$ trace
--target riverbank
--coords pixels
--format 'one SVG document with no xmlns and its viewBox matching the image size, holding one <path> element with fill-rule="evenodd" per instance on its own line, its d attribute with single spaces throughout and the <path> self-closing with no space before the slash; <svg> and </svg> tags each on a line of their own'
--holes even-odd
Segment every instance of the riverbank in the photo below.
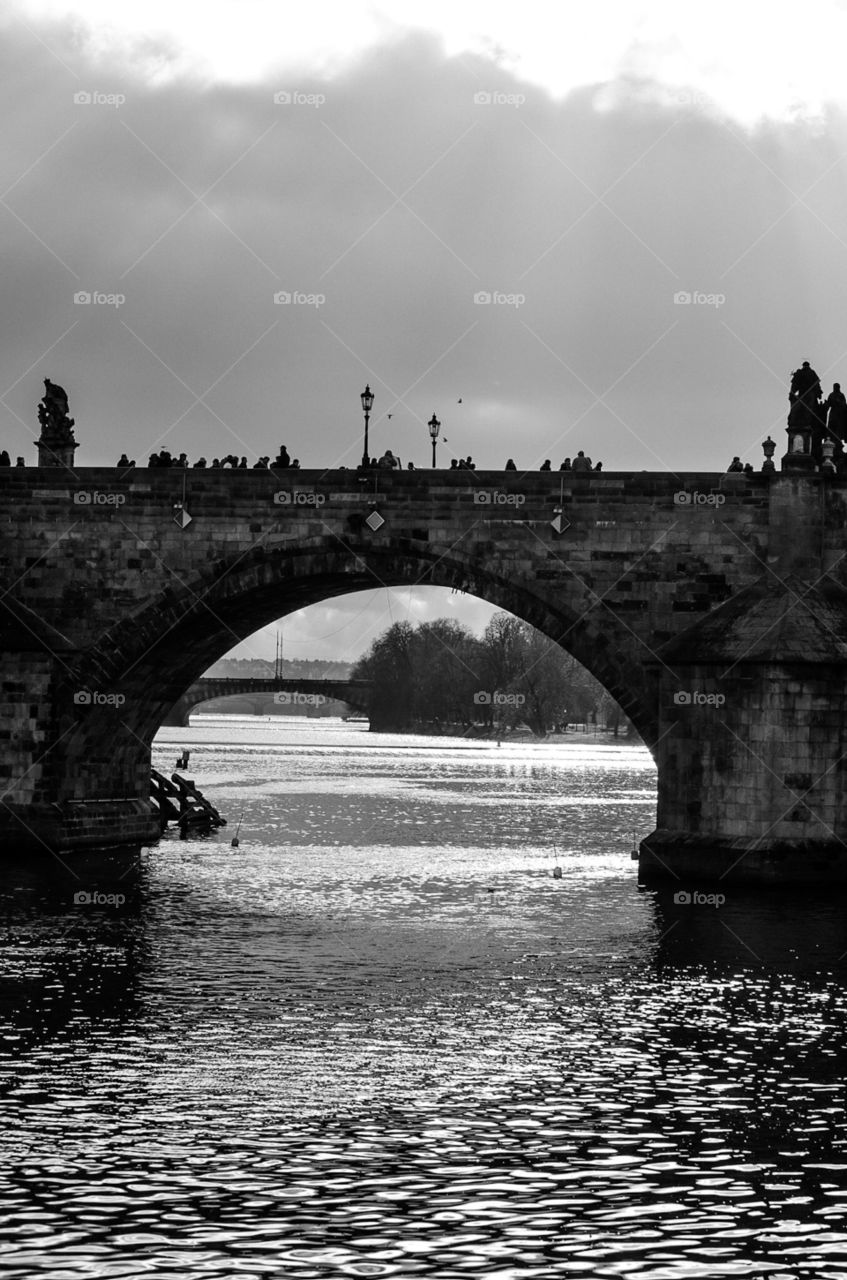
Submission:
<svg viewBox="0 0 847 1280">
<path fill-rule="evenodd" d="M 641 745 L 641 741 L 636 734 L 619 731 L 616 736 L 612 729 L 590 727 L 583 725 L 570 725 L 566 731 L 549 732 L 541 738 L 524 726 L 499 732 L 480 726 L 437 726 L 425 723 L 413 725 L 406 729 L 392 728 L 388 730 L 376 729 L 372 732 L 389 732 L 398 734 L 423 735 L 433 737 L 457 737 L 481 741 L 522 742 L 532 742 L 557 744 L 575 742 L 596 744 L 605 743 Z"/>
</svg>

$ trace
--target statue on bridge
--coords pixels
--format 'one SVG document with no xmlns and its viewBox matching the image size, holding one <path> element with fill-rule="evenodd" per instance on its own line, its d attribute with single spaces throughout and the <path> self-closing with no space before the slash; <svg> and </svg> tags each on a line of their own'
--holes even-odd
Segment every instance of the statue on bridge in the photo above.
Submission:
<svg viewBox="0 0 847 1280">
<path fill-rule="evenodd" d="M 791 403 L 800 398 L 804 399 L 807 403 L 816 402 L 821 398 L 820 378 L 810 365 L 809 361 L 804 361 L 801 367 L 793 372 L 789 394 L 789 398 Z"/>
<path fill-rule="evenodd" d="M 827 404 L 822 403 L 822 394 L 819 376 L 807 360 L 792 373 L 789 394 L 790 408 L 788 419 L 789 453 L 794 466 L 801 455 L 805 457 L 807 465 L 813 469 L 822 461 L 822 446 L 826 433 Z"/>
<path fill-rule="evenodd" d="M 62 387 L 45 377 L 45 393 L 38 407 L 38 417 L 41 428 L 41 434 L 36 444 L 38 448 L 38 467 L 72 466 L 77 443 L 72 429 L 76 421 L 70 417 L 67 393 Z"/>
<path fill-rule="evenodd" d="M 847 398 L 842 391 L 839 383 L 834 383 L 832 391 L 824 402 L 824 409 L 828 412 L 827 423 L 828 436 L 836 442 L 836 454 L 840 456 L 845 441 L 847 441 Z"/>
</svg>

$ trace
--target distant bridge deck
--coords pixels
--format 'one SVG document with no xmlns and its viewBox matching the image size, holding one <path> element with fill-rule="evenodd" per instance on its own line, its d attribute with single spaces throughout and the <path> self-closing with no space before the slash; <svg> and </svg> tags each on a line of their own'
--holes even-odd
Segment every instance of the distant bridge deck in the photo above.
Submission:
<svg viewBox="0 0 847 1280">
<path fill-rule="evenodd" d="M 205 702 L 234 696 L 273 693 L 291 694 L 293 700 L 299 694 L 316 699 L 342 702 L 367 714 L 372 687 L 371 681 L 362 680 L 335 680 L 302 678 L 214 677 L 200 678 L 188 688 L 162 722 L 170 726 L 188 726 L 191 710 Z"/>
</svg>

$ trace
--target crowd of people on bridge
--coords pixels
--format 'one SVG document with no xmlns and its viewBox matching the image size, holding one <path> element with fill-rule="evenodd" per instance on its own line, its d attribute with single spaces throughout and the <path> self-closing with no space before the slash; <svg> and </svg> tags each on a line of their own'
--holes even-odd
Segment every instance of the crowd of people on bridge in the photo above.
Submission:
<svg viewBox="0 0 847 1280">
<path fill-rule="evenodd" d="M 163 449 L 150 455 L 147 466 L 151 468 L 248 469 L 299 470 L 301 466 L 299 459 L 290 459 L 286 446 L 281 446 L 279 454 L 272 461 L 269 455 L 260 456 L 252 465 L 247 463 L 247 456 L 227 455 L 222 458 L 214 458 L 210 463 L 202 456 L 192 464 L 184 452 L 174 457 L 168 449 Z M 602 471 L 602 462 L 595 463 L 580 450 L 574 458 L 566 457 L 559 466 L 558 471 Z M 402 460 L 388 448 L 381 456 L 370 458 L 369 467 L 376 469 L 403 469 Z M 450 470 L 477 470 L 477 465 L 469 454 L 466 458 L 453 458 L 450 463 Z M 116 465 L 120 468 L 135 468 L 136 459 L 129 459 L 126 453 L 122 453 Z M 509 458 L 505 465 L 505 471 L 517 471 L 518 467 L 513 459 Z M 552 472 L 552 462 L 547 458 L 538 470 L 544 472 Z M 0 466 L 10 465 L 8 455 L 5 451 L 0 454 Z M 410 461 L 406 464 L 408 472 L 416 470 L 415 464 Z M 24 460 L 19 457 L 17 465 L 24 466 Z M 338 470 L 348 470 L 343 464 Z"/>
<path fill-rule="evenodd" d="M 727 473 L 735 473 L 754 474 L 754 469 L 751 463 L 742 464 L 738 455 L 735 455 L 727 468 Z"/>
<path fill-rule="evenodd" d="M 581 472 L 594 471 L 598 472 L 602 470 L 603 464 L 600 460 L 595 465 L 590 458 L 581 449 L 574 458 L 567 457 L 563 460 L 558 469 L 560 472 L 571 471 Z M 543 472 L 552 472 L 552 460 L 546 459 L 539 469 Z M 506 471 L 517 471 L 518 469 L 513 459 L 509 458 L 504 466 Z"/>
<path fill-rule="evenodd" d="M 237 469 L 300 469 L 299 459 L 291 459 L 286 446 L 281 444 L 277 457 L 272 462 L 269 455 L 260 456 L 250 468 L 246 456 L 239 457 L 233 453 L 220 458 L 213 458 L 210 464 L 206 458 L 201 456 L 192 465 L 184 451 L 175 457 L 165 448 L 151 454 L 147 465 L 151 468 L 200 468 L 221 469 L 226 468 Z M 137 464 L 123 453 L 118 461 L 117 467 L 133 467 Z"/>
</svg>

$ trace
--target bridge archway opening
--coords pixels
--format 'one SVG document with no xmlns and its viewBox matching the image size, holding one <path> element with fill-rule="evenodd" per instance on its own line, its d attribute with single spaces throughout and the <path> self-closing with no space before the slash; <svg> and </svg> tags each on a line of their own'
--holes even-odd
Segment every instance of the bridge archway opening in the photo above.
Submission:
<svg viewBox="0 0 847 1280">
<path fill-rule="evenodd" d="M 105 679 L 124 696 L 119 730 L 107 710 L 92 712 L 71 746 L 83 795 L 89 766 L 96 766 L 100 785 L 104 764 L 111 763 L 116 794 L 130 794 L 134 775 L 136 793 L 140 793 L 154 735 L 178 699 L 212 664 L 263 627 L 309 605 L 379 587 L 441 586 L 475 597 L 532 625 L 581 663 L 619 705 L 649 748 L 656 740 L 655 704 L 641 657 L 623 626 L 616 633 L 602 607 L 579 611 L 566 597 L 539 584 L 511 580 L 495 562 L 480 563 L 457 552 L 439 556 L 407 539 L 384 539 L 349 545 L 332 535 L 272 551 L 262 547 L 229 563 L 211 565 L 206 572 L 185 583 L 171 578 L 147 607 L 105 633 L 87 656 L 93 687 L 103 687 Z"/>
<path fill-rule="evenodd" d="M 316 603 L 277 620 L 241 643 L 205 672 L 181 699 L 167 724 L 187 726 L 190 714 L 330 716 L 364 715 L 377 730 L 394 731 L 439 726 L 450 733 L 486 721 L 490 730 L 525 728 L 540 735 L 569 723 L 610 727 L 616 736 L 633 728 L 622 709 L 578 662 L 558 645 L 519 618 L 476 595 L 432 585 L 364 590 Z M 394 639 L 396 655 L 411 660 L 405 679 L 393 680 L 388 659 L 367 670 L 376 642 L 382 647 Z M 524 685 L 514 654 L 516 645 L 522 651 L 529 678 Z M 483 701 L 496 689 L 500 692 L 499 711 Z M 523 684 L 518 701 L 527 703 L 525 716 L 512 701 Z M 275 671 L 280 644 L 283 633 L 282 665 Z M 350 681 L 368 683 L 357 688 Z"/>
</svg>

